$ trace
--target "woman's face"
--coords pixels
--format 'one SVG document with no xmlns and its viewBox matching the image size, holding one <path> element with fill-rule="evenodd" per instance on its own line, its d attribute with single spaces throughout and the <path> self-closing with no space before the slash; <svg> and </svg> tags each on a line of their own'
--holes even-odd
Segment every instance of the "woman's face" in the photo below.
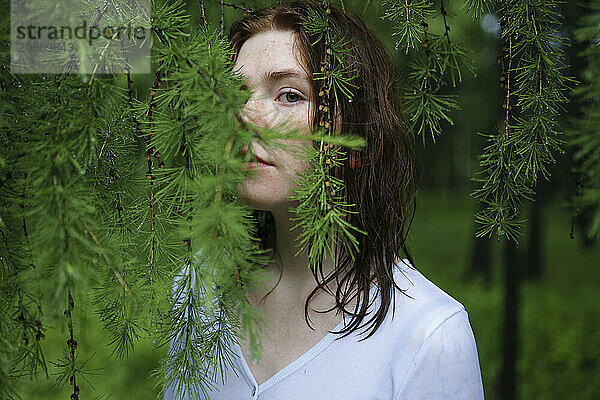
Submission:
<svg viewBox="0 0 600 400">
<path fill-rule="evenodd" d="M 311 79 L 299 61 L 301 56 L 294 48 L 295 33 L 288 31 L 271 30 L 254 35 L 243 44 L 238 55 L 235 67 L 244 77 L 248 87 L 253 93 L 242 112 L 242 118 L 260 127 L 271 127 L 284 122 L 288 128 L 295 129 L 300 133 L 310 133 L 309 113 L 312 108 L 313 98 Z M 308 168 L 308 164 L 303 162 L 298 151 L 306 142 L 291 139 L 282 141 L 286 144 L 281 147 L 267 147 L 254 140 L 249 149 L 261 162 L 254 162 L 247 166 L 255 171 L 238 189 L 240 196 L 247 205 L 255 209 L 272 210 L 279 208 L 287 208 L 289 204 L 288 196 L 293 194 L 292 190 L 296 185 L 291 179 L 297 179 L 297 173 Z"/>
</svg>

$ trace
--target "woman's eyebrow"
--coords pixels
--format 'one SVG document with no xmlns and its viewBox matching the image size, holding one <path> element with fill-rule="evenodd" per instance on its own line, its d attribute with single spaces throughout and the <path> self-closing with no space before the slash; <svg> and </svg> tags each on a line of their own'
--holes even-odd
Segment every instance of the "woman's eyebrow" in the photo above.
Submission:
<svg viewBox="0 0 600 400">
<path fill-rule="evenodd" d="M 284 69 L 282 70 L 276 70 L 268 71 L 264 72 L 261 76 L 261 81 L 274 81 L 286 78 L 293 78 L 305 81 L 308 83 L 308 78 L 307 74 L 298 70 L 292 69 Z M 249 86 L 246 83 L 242 85 L 241 90 L 248 90 Z"/>
<path fill-rule="evenodd" d="M 291 69 L 285 69 L 279 70 L 267 71 L 260 76 L 263 81 L 272 81 L 281 79 L 286 78 L 295 78 L 303 80 L 307 80 L 307 75 L 304 73 L 297 70 Z"/>
</svg>

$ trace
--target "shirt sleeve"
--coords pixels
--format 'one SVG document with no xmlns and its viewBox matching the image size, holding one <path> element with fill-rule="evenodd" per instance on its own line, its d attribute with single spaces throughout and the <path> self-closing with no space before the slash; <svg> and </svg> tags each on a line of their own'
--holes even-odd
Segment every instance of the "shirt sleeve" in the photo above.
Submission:
<svg viewBox="0 0 600 400">
<path fill-rule="evenodd" d="M 479 360 L 474 336 L 468 318 L 467 312 L 463 309 L 446 319 L 424 342 L 413 362 L 405 380 L 394 400 L 484 400 Z"/>
</svg>

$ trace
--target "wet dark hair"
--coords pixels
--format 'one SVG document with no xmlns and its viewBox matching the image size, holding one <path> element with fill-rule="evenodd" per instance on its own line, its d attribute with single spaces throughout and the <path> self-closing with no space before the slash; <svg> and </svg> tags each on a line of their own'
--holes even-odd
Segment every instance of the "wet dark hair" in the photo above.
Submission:
<svg viewBox="0 0 600 400">
<path fill-rule="evenodd" d="M 338 284 L 335 296 L 337 305 L 325 312 L 336 309 L 352 316 L 350 324 L 340 331 L 334 333 L 347 335 L 371 323 L 372 331 L 363 340 L 369 338 L 381 325 L 395 296 L 395 287 L 404 292 L 394 283 L 393 272 L 396 259 L 406 258 L 413 264 L 406 245 L 407 234 L 414 215 L 415 189 L 413 174 L 413 141 L 400 116 L 393 69 L 389 56 L 381 42 L 365 25 L 360 16 L 331 5 L 330 27 L 352 41 L 349 51 L 358 75 L 351 81 L 358 86 L 351 102 L 344 96 L 340 96 L 340 103 L 336 105 L 342 116 L 341 134 L 357 134 L 365 139 L 366 147 L 359 151 L 349 151 L 343 166 L 334 173 L 344 179 L 346 202 L 355 205 L 356 214 L 350 214 L 348 221 L 369 234 L 357 236 L 360 251 L 354 260 L 337 245 L 334 269 L 327 277 L 323 276 L 322 265 L 313 273 L 317 286 L 309 295 L 305 305 L 305 318 L 309 328 L 308 311 L 310 300 L 320 289 L 331 293 L 326 285 L 336 279 Z M 312 11 L 323 11 L 315 1 L 304 0 L 281 4 L 257 11 L 232 25 L 230 39 L 237 55 L 246 40 L 256 34 L 270 30 L 291 31 L 296 35 L 295 45 L 310 76 L 319 70 L 326 50 L 321 43 L 311 47 L 311 39 L 302 25 Z M 271 212 L 254 210 L 257 221 L 257 233 L 265 248 L 275 248 L 275 225 Z M 377 283 L 381 294 L 381 302 L 378 310 L 365 324 L 361 324 L 373 299 L 369 299 L 370 283 Z M 311 125 L 316 128 L 319 110 L 315 107 L 311 112 Z M 345 307 L 358 295 L 354 312 L 347 311 Z M 316 82 L 311 80 L 313 87 L 313 104 L 318 104 Z"/>
</svg>

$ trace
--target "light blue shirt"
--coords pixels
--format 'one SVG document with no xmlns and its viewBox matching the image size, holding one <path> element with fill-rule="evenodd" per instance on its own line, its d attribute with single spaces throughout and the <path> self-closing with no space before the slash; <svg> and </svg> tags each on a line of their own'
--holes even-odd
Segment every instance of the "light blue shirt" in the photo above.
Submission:
<svg viewBox="0 0 600 400">
<path fill-rule="evenodd" d="M 250 370 L 238 344 L 232 344 L 234 370 L 227 369 L 224 386 L 218 374 L 215 379 L 216 390 L 209 391 L 209 400 L 305 400 L 309 399 L 346 400 L 483 400 L 483 390 L 477 348 L 465 308 L 457 301 L 437 287 L 411 266 L 399 263 L 394 272 L 395 281 L 405 294 L 396 290 L 395 297 L 381 326 L 369 339 L 357 342 L 366 336 L 364 327 L 343 338 L 338 334 L 329 333 L 313 347 L 259 386 Z M 380 304 L 379 289 L 375 284 L 371 289 L 371 295 L 378 295 L 361 325 L 368 321 Z M 347 315 L 332 331 L 339 331 L 352 319 Z M 174 393 L 168 390 L 163 400 L 174 400 Z"/>
</svg>

